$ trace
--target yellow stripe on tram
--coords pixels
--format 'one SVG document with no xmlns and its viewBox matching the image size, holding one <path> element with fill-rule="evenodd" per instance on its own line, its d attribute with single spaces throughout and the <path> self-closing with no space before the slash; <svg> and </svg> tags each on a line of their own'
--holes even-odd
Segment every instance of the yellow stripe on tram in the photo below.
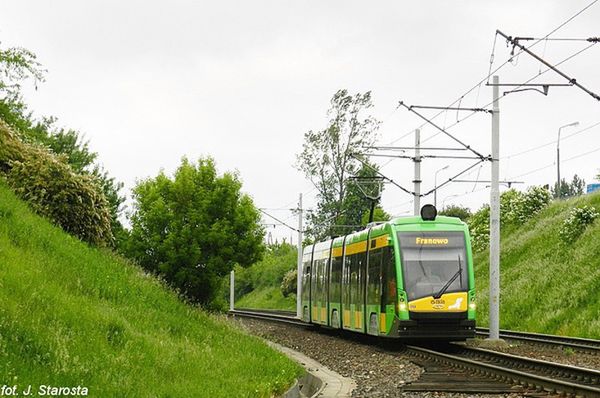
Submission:
<svg viewBox="0 0 600 398">
<path fill-rule="evenodd" d="M 386 313 L 380 313 L 380 320 L 379 318 L 380 324 L 380 331 L 381 333 L 385 333 L 386 331 Z"/>
</svg>

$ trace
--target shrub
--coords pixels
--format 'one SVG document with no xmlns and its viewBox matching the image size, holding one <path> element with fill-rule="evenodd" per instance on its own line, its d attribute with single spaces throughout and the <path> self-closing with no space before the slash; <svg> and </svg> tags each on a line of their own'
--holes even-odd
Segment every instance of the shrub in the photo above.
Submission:
<svg viewBox="0 0 600 398">
<path fill-rule="evenodd" d="M 588 225 L 592 224 L 598 216 L 599 214 L 593 206 L 583 206 L 572 209 L 568 216 L 563 223 L 559 232 L 561 239 L 568 244 L 572 243 L 579 238 L 580 235 L 584 232 Z"/>
<path fill-rule="evenodd" d="M 453 217 L 456 217 L 460 219 L 465 223 L 472 215 L 470 209 L 466 207 L 457 205 L 450 205 L 443 208 L 439 213 L 441 215 Z"/>
<path fill-rule="evenodd" d="M 281 290 L 284 297 L 288 297 L 289 295 L 297 292 L 297 269 L 292 269 L 285 274 L 283 280 L 281 284 Z"/>
<path fill-rule="evenodd" d="M 485 250 L 488 246 L 489 242 L 489 224 L 490 210 L 489 205 L 485 205 L 469 218 L 468 223 L 471 237 L 472 249 L 477 252 Z"/>
<path fill-rule="evenodd" d="M 537 186 L 533 186 L 528 188 L 527 192 L 523 195 L 523 202 L 519 204 L 518 213 L 518 220 L 523 223 L 538 213 L 550 203 L 551 199 L 551 194 L 549 190 L 545 188 Z"/>
<path fill-rule="evenodd" d="M 111 220 L 110 211 L 105 196 L 92 177 L 75 173 L 63 158 L 52 154 L 43 148 L 22 142 L 8 129 L 4 123 L 0 122 L 0 170 L 4 175 L 9 186 L 39 214 L 48 218 L 68 232 L 91 244 L 104 246 L 112 244 Z"/>
</svg>

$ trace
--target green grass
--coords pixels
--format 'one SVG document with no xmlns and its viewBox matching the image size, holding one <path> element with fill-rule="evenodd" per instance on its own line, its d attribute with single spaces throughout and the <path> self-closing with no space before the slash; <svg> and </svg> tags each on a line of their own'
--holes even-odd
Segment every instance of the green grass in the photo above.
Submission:
<svg viewBox="0 0 600 398">
<path fill-rule="evenodd" d="M 235 274 L 236 300 L 235 304 L 236 308 L 272 309 L 296 310 L 296 294 L 290 294 L 287 298 L 283 296 L 281 289 L 282 280 L 287 272 L 296 268 L 297 264 L 297 251 L 296 247 L 283 243 L 268 246 L 264 258 L 260 261 L 245 269 L 237 267 Z M 229 285 L 227 280 L 225 287 L 225 296 L 229 296 Z"/>
<path fill-rule="evenodd" d="M 296 311 L 296 295 L 293 294 L 287 297 L 284 297 L 279 286 L 272 286 L 270 287 L 264 287 L 256 289 L 245 295 L 235 303 L 236 308 L 272 309 L 287 310 Z"/>
<path fill-rule="evenodd" d="M 303 370 L 298 365 L 266 346 L 263 342 L 236 329 L 221 317 L 210 315 L 179 300 L 176 294 L 153 277 L 109 251 L 91 248 L 34 214 L 0 182 L 0 384 L 38 387 L 42 384 L 58 386 L 86 386 L 94 397 L 239 397 L 252 396 L 267 397 L 283 392 Z"/>
<path fill-rule="evenodd" d="M 501 328 L 596 338 L 600 338 L 600 220 L 589 226 L 581 237 L 571 245 L 563 243 L 559 237 L 558 232 L 572 207 L 590 204 L 600 211 L 600 192 L 565 201 L 555 202 L 525 224 L 503 229 L 501 236 Z M 478 294 L 478 323 L 485 326 L 488 321 L 488 281 L 489 253 L 485 251 L 474 256 Z"/>
</svg>

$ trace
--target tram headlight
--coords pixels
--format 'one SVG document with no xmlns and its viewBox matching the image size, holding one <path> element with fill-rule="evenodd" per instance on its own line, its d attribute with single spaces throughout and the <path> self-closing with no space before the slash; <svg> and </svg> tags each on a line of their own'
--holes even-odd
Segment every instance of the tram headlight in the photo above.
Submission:
<svg viewBox="0 0 600 398">
<path fill-rule="evenodd" d="M 406 311 L 406 303 L 402 302 L 398 304 L 398 308 L 399 312 L 404 311 Z"/>
<path fill-rule="evenodd" d="M 472 310 L 475 310 L 476 308 L 476 303 L 473 302 L 469 304 L 469 308 Z"/>
</svg>

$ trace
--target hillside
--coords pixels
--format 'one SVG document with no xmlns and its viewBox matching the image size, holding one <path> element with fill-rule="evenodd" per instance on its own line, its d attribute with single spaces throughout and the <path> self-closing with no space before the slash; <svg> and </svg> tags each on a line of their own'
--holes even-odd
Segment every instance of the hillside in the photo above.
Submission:
<svg viewBox="0 0 600 398">
<path fill-rule="evenodd" d="M 64 387 L 82 386 L 89 389 L 89 396 L 113 397 L 186 396 L 192 397 L 267 396 L 283 392 L 302 371 L 300 367 L 255 338 L 247 336 L 223 320 L 181 302 L 175 293 L 137 267 L 108 251 L 91 248 L 33 213 L 0 180 L 0 384 L 17 385 L 22 389 L 31 384 L 35 392 L 40 385 Z"/>
<path fill-rule="evenodd" d="M 281 288 L 282 280 L 287 272 L 296 268 L 297 264 L 297 251 L 295 247 L 288 244 L 283 243 L 268 246 L 264 259 L 245 269 L 238 267 L 236 269 L 235 278 L 236 300 L 235 302 L 236 308 L 259 308 L 289 310 L 296 310 L 296 296 L 293 292 L 284 298 Z M 226 296 L 229 294 L 227 289 Z"/>
<path fill-rule="evenodd" d="M 539 214 L 524 224 L 501 232 L 501 328 L 596 338 L 600 338 L 600 265 L 600 221 L 596 220 L 577 241 L 569 245 L 560 240 L 558 232 L 573 206 L 591 205 L 600 211 L 600 192 L 558 202 L 553 202 Z M 489 253 L 485 251 L 474 255 L 478 293 L 478 324 L 488 325 L 488 281 Z"/>
</svg>

